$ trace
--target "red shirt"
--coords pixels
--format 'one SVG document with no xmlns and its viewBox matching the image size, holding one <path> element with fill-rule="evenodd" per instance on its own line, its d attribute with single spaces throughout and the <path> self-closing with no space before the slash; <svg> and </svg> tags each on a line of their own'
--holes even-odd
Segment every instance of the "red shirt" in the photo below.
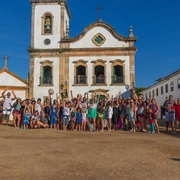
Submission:
<svg viewBox="0 0 180 180">
<path fill-rule="evenodd" d="M 170 108 L 175 109 L 175 112 L 176 118 L 180 118 L 180 105 L 175 105 Z"/>
</svg>

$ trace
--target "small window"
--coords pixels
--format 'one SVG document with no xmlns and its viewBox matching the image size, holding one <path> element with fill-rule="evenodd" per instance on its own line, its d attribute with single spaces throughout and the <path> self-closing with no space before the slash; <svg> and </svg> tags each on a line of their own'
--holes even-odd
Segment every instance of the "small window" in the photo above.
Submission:
<svg viewBox="0 0 180 180">
<path fill-rule="evenodd" d="M 149 98 L 151 98 L 151 91 L 149 91 Z"/>
<path fill-rule="evenodd" d="M 99 66 L 95 66 L 94 72 L 95 70 L 95 76 L 93 77 L 94 79 L 94 84 L 105 84 L 105 75 L 104 74 L 105 70 L 104 66 L 98 65 Z"/>
<path fill-rule="evenodd" d="M 166 84 L 165 87 L 165 92 L 168 93 L 168 84 Z"/>
<path fill-rule="evenodd" d="M 115 66 L 113 66 L 113 73 L 112 80 L 112 84 L 123 84 L 124 83 L 123 70 L 123 66 L 117 65 Z"/>
<path fill-rule="evenodd" d="M 178 89 L 180 89 L 180 77 L 178 80 L 178 84 L 177 85 Z"/>
<path fill-rule="evenodd" d="M 52 84 L 52 67 L 48 66 L 44 66 L 42 69 L 42 74 L 40 84 L 46 84 L 49 85 L 47 84 Z"/>
<path fill-rule="evenodd" d="M 173 80 L 170 84 L 171 88 L 171 91 L 174 91 L 174 84 Z"/>
<path fill-rule="evenodd" d="M 147 92 L 146 95 L 146 100 L 148 96 L 147 97 Z"/>
<path fill-rule="evenodd" d="M 75 84 L 86 84 L 86 67 L 81 65 L 76 67 L 76 71 Z"/>
<path fill-rule="evenodd" d="M 161 86 L 161 94 L 163 94 L 163 86 Z"/>
<path fill-rule="evenodd" d="M 156 90 L 156 96 L 158 96 L 158 87 Z"/>
<path fill-rule="evenodd" d="M 154 98 L 155 94 L 154 89 L 152 92 L 152 95 Z"/>
</svg>

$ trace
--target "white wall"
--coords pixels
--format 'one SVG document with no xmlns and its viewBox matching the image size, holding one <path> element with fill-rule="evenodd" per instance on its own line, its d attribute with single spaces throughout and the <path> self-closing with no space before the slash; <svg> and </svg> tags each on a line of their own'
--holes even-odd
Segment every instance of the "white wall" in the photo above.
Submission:
<svg viewBox="0 0 180 180">
<path fill-rule="evenodd" d="M 0 85 L 5 86 L 27 86 L 27 85 L 18 79 L 9 74 L 5 72 L 4 72 L 0 74 Z"/>
<path fill-rule="evenodd" d="M 35 58 L 34 63 L 34 96 L 36 99 L 39 98 L 43 99 L 43 96 L 48 96 L 48 91 L 49 89 L 53 89 L 55 93 L 52 97 L 54 98 L 56 97 L 56 93 L 59 92 L 59 57 L 52 57 L 50 58 Z M 41 66 L 40 62 L 42 62 L 46 60 L 53 61 L 53 64 L 52 64 L 54 67 L 54 73 L 52 74 L 53 78 L 53 80 L 54 86 L 39 86 L 39 77 L 41 76 L 40 71 L 40 66 Z"/>
<path fill-rule="evenodd" d="M 35 18 L 34 35 L 35 35 L 34 40 L 34 48 L 43 49 L 55 48 L 59 48 L 59 42 L 61 38 L 60 35 L 60 30 L 61 20 L 60 18 L 61 8 L 59 4 L 55 5 L 51 4 L 37 4 L 35 7 Z M 42 28 L 41 30 L 42 24 L 42 17 L 45 12 L 49 12 L 54 16 L 53 21 L 53 34 L 51 35 L 42 35 Z M 47 37 L 48 38 L 51 40 L 51 44 L 50 45 L 46 45 L 45 46 L 44 41 Z"/>
<path fill-rule="evenodd" d="M 66 34 L 66 24 L 69 28 L 69 17 L 67 13 L 67 10 L 65 8 L 64 13 L 64 31 Z M 67 20 L 67 25 L 66 23 Z"/>
<path fill-rule="evenodd" d="M 110 61 L 113 60 L 118 59 L 125 60 L 124 65 L 125 63 L 125 82 L 126 84 L 130 84 L 130 80 L 129 61 L 129 56 L 90 56 L 84 57 L 86 56 L 78 58 L 79 57 L 70 57 L 70 61 L 69 66 L 70 66 L 69 77 L 70 77 L 69 82 L 70 90 L 72 90 L 75 96 L 80 93 L 81 94 L 85 94 L 83 93 L 90 91 L 88 90 L 102 89 L 109 90 L 109 94 L 112 95 L 117 95 L 120 90 L 122 94 L 123 93 L 127 91 L 126 90 L 125 86 L 110 86 L 111 82 L 111 75 L 112 77 L 111 70 L 111 65 Z M 107 76 L 106 81 L 107 86 L 91 86 L 92 84 L 93 71 L 92 73 L 93 62 L 92 64 L 91 61 L 96 60 L 98 59 L 101 59 L 107 61 L 106 64 L 106 72 Z M 87 62 L 88 74 L 88 86 L 73 86 L 74 82 L 74 65 L 73 61 L 75 61 L 82 59 L 89 62 Z"/>
<path fill-rule="evenodd" d="M 96 34 L 101 33 L 106 39 L 105 43 L 98 48 L 105 47 L 129 47 L 129 43 L 126 43 L 122 41 L 117 40 L 108 30 L 103 27 L 96 27 L 94 28 L 87 32 L 87 33 L 83 38 L 76 42 L 70 43 L 70 48 L 97 48 L 97 47 L 92 41 L 93 38 Z"/>
<path fill-rule="evenodd" d="M 165 80 L 153 86 L 148 89 L 145 90 L 141 93 L 144 95 L 144 99 L 146 96 L 146 92 L 148 96 L 149 99 L 149 93 L 150 91 L 152 96 L 152 92 L 154 89 L 155 95 L 156 95 L 156 90 L 158 87 L 158 96 L 156 96 L 155 97 L 156 100 L 159 105 L 162 106 L 165 101 L 166 97 L 170 98 L 169 97 L 169 95 L 173 95 L 173 96 L 176 101 L 179 97 L 180 99 L 180 89 L 178 89 L 178 83 L 177 85 L 178 80 L 180 77 L 180 73 L 172 77 L 169 80 Z M 174 91 L 171 91 L 170 86 L 170 85 L 173 80 L 174 84 Z M 166 94 L 165 87 L 167 83 L 168 85 L 168 91 Z M 163 86 L 163 94 L 161 94 L 161 86 Z"/>
</svg>

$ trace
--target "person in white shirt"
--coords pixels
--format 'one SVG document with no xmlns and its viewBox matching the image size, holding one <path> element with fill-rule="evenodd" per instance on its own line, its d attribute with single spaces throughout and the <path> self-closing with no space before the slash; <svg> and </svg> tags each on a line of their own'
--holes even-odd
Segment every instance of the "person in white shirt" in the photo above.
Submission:
<svg viewBox="0 0 180 180">
<path fill-rule="evenodd" d="M 40 114 L 42 110 L 42 108 L 41 99 L 39 98 L 38 97 L 37 102 L 35 106 L 35 111 L 38 111 L 39 113 Z"/>
<path fill-rule="evenodd" d="M 112 120 L 113 112 L 112 101 L 109 101 L 108 106 L 107 112 L 108 124 L 109 124 L 108 129 L 110 132 L 112 129 Z"/>
<path fill-rule="evenodd" d="M 9 117 L 11 113 L 12 107 L 12 101 L 16 99 L 16 95 L 15 95 L 13 90 L 12 89 L 12 93 L 14 97 L 12 98 L 11 99 L 11 94 L 9 91 L 5 96 L 5 94 L 8 89 L 7 88 L 4 92 L 3 90 L 2 96 L 4 100 L 3 107 L 3 118 L 2 116 L 3 120 L 5 116 L 6 118 L 6 125 L 8 125 L 9 121 Z"/>
</svg>

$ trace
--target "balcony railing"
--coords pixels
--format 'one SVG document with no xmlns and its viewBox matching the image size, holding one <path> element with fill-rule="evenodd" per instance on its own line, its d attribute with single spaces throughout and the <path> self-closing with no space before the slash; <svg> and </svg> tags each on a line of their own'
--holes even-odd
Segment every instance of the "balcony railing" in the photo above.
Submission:
<svg viewBox="0 0 180 180">
<path fill-rule="evenodd" d="M 39 79 L 40 81 L 40 85 L 51 85 L 53 81 L 53 77 L 51 76 L 47 76 L 49 77 L 43 77 L 45 78 L 40 77 Z"/>
<path fill-rule="evenodd" d="M 74 84 L 79 85 L 87 84 L 87 77 L 84 75 L 79 75 L 75 77 L 74 78 Z"/>
<path fill-rule="evenodd" d="M 99 84 L 97 85 L 104 84 L 106 83 L 106 77 L 101 75 L 101 76 L 96 77 L 95 75 L 93 78 L 93 84 Z"/>
<path fill-rule="evenodd" d="M 112 84 L 124 84 L 124 77 L 122 76 L 112 76 Z"/>
</svg>

